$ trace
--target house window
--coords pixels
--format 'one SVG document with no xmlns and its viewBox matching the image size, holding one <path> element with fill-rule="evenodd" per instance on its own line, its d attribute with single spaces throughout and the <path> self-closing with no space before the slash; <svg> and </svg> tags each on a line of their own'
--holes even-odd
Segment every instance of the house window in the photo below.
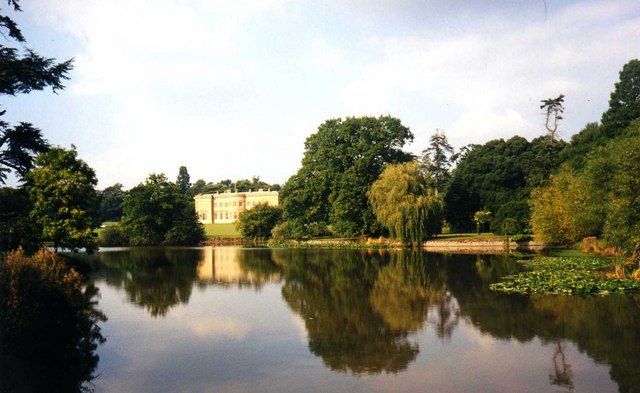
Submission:
<svg viewBox="0 0 640 393">
<path fill-rule="evenodd" d="M 229 212 L 225 212 L 225 219 L 228 219 L 229 218 L 228 213 Z"/>
<path fill-rule="evenodd" d="M 233 205 L 234 206 L 236 206 L 236 202 L 234 200 Z"/>
<path fill-rule="evenodd" d="M 242 207 L 243 206 L 243 202 L 239 202 L 239 206 Z"/>
</svg>

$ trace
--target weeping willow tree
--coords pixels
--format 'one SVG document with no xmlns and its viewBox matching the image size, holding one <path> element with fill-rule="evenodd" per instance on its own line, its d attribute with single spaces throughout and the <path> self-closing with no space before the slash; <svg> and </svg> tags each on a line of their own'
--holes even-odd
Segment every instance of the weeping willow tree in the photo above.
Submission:
<svg viewBox="0 0 640 393">
<path fill-rule="evenodd" d="M 391 237 L 406 243 L 417 243 L 440 232 L 443 207 L 442 198 L 436 194 L 435 190 L 430 186 L 429 178 L 421 171 L 418 163 L 414 162 L 405 163 L 387 166 L 372 186 L 368 194 L 370 204 L 379 222 L 389 230 Z"/>
</svg>

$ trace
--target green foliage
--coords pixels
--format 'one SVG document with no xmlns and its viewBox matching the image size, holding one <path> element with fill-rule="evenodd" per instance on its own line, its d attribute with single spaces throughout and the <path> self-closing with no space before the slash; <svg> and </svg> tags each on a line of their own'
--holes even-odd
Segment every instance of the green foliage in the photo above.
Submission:
<svg viewBox="0 0 640 393">
<path fill-rule="evenodd" d="M 40 130 L 34 127 L 29 123 L 20 123 L 16 126 L 12 127 L 6 122 L 0 120 L 0 183 L 4 184 L 9 172 L 14 171 L 22 179 L 33 166 L 35 155 L 45 152 L 49 150 L 49 145 L 43 138 Z M 4 115 L 4 111 L 0 111 L 0 116 Z"/>
<path fill-rule="evenodd" d="M 401 164 L 388 165 L 377 180 L 373 184 L 368 194 L 369 201 L 378 221 L 388 229 L 392 238 L 398 239 L 404 243 L 419 243 L 441 231 L 443 206 L 442 198 L 436 195 L 435 190 L 429 187 L 429 180 L 415 161 Z"/>
<path fill-rule="evenodd" d="M 176 182 L 183 193 L 187 193 L 190 189 L 191 185 L 190 180 L 190 176 L 186 167 L 187 166 L 181 166 L 179 169 L 179 174 L 178 174 Z"/>
<path fill-rule="evenodd" d="M 95 189 L 97 182 L 94 170 L 87 165 L 84 161 L 77 158 L 77 153 L 74 146 L 71 150 L 55 148 L 38 156 L 35 162 L 36 166 L 28 175 L 28 189 L 33 208 L 30 214 L 32 220 L 42 228 L 42 236 L 45 241 L 51 241 L 55 248 L 62 247 L 74 250 L 84 247 L 89 252 L 95 250 L 94 230 L 100 223 L 98 211 L 99 204 L 98 195 Z"/>
<path fill-rule="evenodd" d="M 255 191 L 260 189 L 276 191 L 280 190 L 280 184 L 269 184 L 261 180 L 259 176 L 254 176 L 250 179 L 245 179 L 234 181 L 229 179 L 221 180 L 217 183 L 207 183 L 203 180 L 199 180 L 190 187 L 190 192 L 193 196 L 202 193 L 207 193 L 224 192 L 230 190 L 237 192 L 247 192 L 251 190 Z"/>
<path fill-rule="evenodd" d="M 566 144 L 546 137 L 539 137 L 530 142 L 520 136 L 515 136 L 505 142 L 503 139 L 490 141 L 483 145 L 477 145 L 467 152 L 453 172 L 451 181 L 445 193 L 446 219 L 455 232 L 468 232 L 474 230 L 473 214 L 484 208 L 496 213 L 491 223 L 491 230 L 502 234 L 505 219 L 515 219 L 520 230 L 526 228 L 529 217 L 527 202 L 532 188 L 546 183 L 551 173 L 560 165 L 560 153 Z"/>
<path fill-rule="evenodd" d="M 0 44 L 0 95 L 9 95 L 14 96 L 21 93 L 26 94 L 34 90 L 43 90 L 50 86 L 54 92 L 64 88 L 61 82 L 67 78 L 67 74 L 72 68 L 71 60 L 56 64 L 54 59 L 44 58 L 25 46 L 26 41 L 15 21 L 9 16 L 0 14 L 0 33 L 6 41 L 15 41 L 19 49 Z M 48 144 L 43 138 L 40 130 L 34 127 L 31 123 L 22 122 L 12 128 L 9 123 L 0 120 L 0 183 L 4 184 L 8 173 L 15 171 L 19 177 L 24 177 L 33 164 L 33 156 L 48 151 Z M 19 1 L 9 1 L 15 11 L 20 11 Z M 0 116 L 4 115 L 5 111 L 0 111 Z"/>
<path fill-rule="evenodd" d="M 0 253 L 7 251 L 14 250 L 20 247 L 29 252 L 36 251 L 40 246 L 40 236 L 41 230 L 33 220 L 29 219 L 29 213 L 32 206 L 25 188 L 20 188 L 0 187 Z"/>
<path fill-rule="evenodd" d="M 607 143 L 608 139 L 605 135 L 601 126 L 597 123 L 587 123 L 583 129 L 571 137 L 571 142 L 562 152 L 560 156 L 561 160 L 575 170 L 581 170 L 584 168 L 585 160 L 589 152 L 594 149 Z"/>
<path fill-rule="evenodd" d="M 636 121 L 622 135 L 628 135 L 613 140 L 604 147 L 597 149 L 588 155 L 583 171 L 577 173 L 566 169 L 553 176 L 550 185 L 535 192 L 531 201 L 532 213 L 531 225 L 535 233 L 541 235 L 544 240 L 559 244 L 574 243 L 587 236 L 602 236 L 610 244 L 624 250 L 632 250 L 636 239 L 640 238 L 640 176 L 640 135 L 634 132 L 640 121 Z"/>
<path fill-rule="evenodd" d="M 620 73 L 620 78 L 611 94 L 608 110 L 602 115 L 601 124 L 593 123 L 587 124 L 583 130 L 573 136 L 570 144 L 562 154 L 562 159 L 577 170 L 582 170 L 588 153 L 606 145 L 611 140 L 627 135 L 633 127 L 629 127 L 636 119 L 640 118 L 640 60 L 634 59 L 625 64 Z"/>
<path fill-rule="evenodd" d="M 298 220 L 289 220 L 280 223 L 275 226 L 272 230 L 272 236 L 274 242 L 280 244 L 283 242 L 290 240 L 299 240 L 307 238 L 309 236 L 308 231 L 305 227 L 305 225 Z"/>
<path fill-rule="evenodd" d="M 443 130 L 438 129 L 430 138 L 428 147 L 423 151 L 422 164 L 423 168 L 430 176 L 433 181 L 435 187 L 438 192 L 443 191 L 450 177 L 449 168 L 451 164 L 450 157 L 453 153 L 453 147 L 449 144 L 446 136 Z"/>
<path fill-rule="evenodd" d="M 100 247 L 116 247 L 125 246 L 129 245 L 129 242 L 125 235 L 122 232 L 119 225 L 112 225 L 105 228 L 99 232 L 97 242 Z"/>
<path fill-rule="evenodd" d="M 200 179 L 193 183 L 189 189 L 189 194 L 192 196 L 205 193 L 205 191 L 207 184 L 205 180 L 201 179 Z"/>
<path fill-rule="evenodd" d="M 602 208 L 592 197 L 590 188 L 583 178 L 579 178 L 567 167 L 551 177 L 549 186 L 534 190 L 530 203 L 531 207 L 531 224 L 533 232 L 541 237 L 543 241 L 553 244 L 573 244 L 585 237 L 598 234 L 601 224 Z"/>
<path fill-rule="evenodd" d="M 617 136 L 623 130 L 634 120 L 640 118 L 640 60 L 634 59 L 624 65 L 620 73 L 620 80 L 615 84 L 615 88 L 610 97 L 608 110 L 602 116 L 602 124 L 605 134 L 610 138 Z"/>
<path fill-rule="evenodd" d="M 305 152 L 302 162 L 302 167 L 285 184 L 280 195 L 282 200 L 285 220 L 297 220 L 296 228 L 306 229 L 311 223 L 317 223 L 321 226 L 331 225 L 335 233 L 341 236 L 352 236 L 364 233 L 375 233 L 381 229 L 367 201 L 367 193 L 382 171 L 386 163 L 397 163 L 410 161 L 412 156 L 400 150 L 406 142 L 413 140 L 413 135 L 398 119 L 388 116 L 382 116 L 377 118 L 369 117 L 338 119 L 328 120 L 321 125 L 316 133 L 308 137 L 305 143 Z"/>
<path fill-rule="evenodd" d="M 476 225 L 476 231 L 479 235 L 484 229 L 485 225 L 486 224 L 490 222 L 492 213 L 488 210 L 485 209 L 475 212 L 473 218 Z"/>
<path fill-rule="evenodd" d="M 204 237 L 204 229 L 197 219 L 192 198 L 188 195 L 182 192 L 177 184 L 169 182 L 164 174 L 151 174 L 146 181 L 131 189 L 127 194 L 123 203 L 123 215 L 121 227 L 124 234 L 133 246 L 160 245 L 197 245 Z"/>
<path fill-rule="evenodd" d="M 243 237 L 249 239 L 267 239 L 271 236 L 271 232 L 281 219 L 282 215 L 282 209 L 279 207 L 269 205 L 265 203 L 261 203 L 250 209 L 241 212 L 236 223 L 236 227 Z"/>
<path fill-rule="evenodd" d="M 604 277 L 605 271 L 611 267 L 610 262 L 601 259 L 591 258 L 569 258 L 545 257 L 521 262 L 533 270 L 505 277 L 503 281 L 490 286 L 491 290 L 509 293 L 536 294 L 600 295 L 612 293 L 623 293 L 640 292 L 640 281 L 624 280 L 615 279 L 609 280 Z"/>
<path fill-rule="evenodd" d="M 21 250 L 0 257 L 0 379 L 2 383 L 2 391 L 49 392 L 68 392 L 81 391 L 82 384 L 95 378 L 94 372 L 99 358 L 95 353 L 98 344 L 105 342 L 97 323 L 107 319 L 94 308 L 94 297 L 98 292 L 93 285 L 83 286 L 80 275 L 69 268 L 55 253 L 43 250 L 28 258 Z"/>
<path fill-rule="evenodd" d="M 100 216 L 102 221 L 119 221 L 122 216 L 122 205 L 126 194 L 121 183 L 117 183 L 112 186 L 106 188 L 99 192 L 100 200 Z"/>
</svg>

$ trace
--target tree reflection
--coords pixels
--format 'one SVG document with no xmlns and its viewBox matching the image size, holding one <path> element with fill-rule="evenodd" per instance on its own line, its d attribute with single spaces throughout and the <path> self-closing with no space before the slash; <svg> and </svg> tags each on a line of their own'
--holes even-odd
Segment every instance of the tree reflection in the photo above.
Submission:
<svg viewBox="0 0 640 393">
<path fill-rule="evenodd" d="M 554 354 L 552 358 L 552 362 L 553 364 L 552 369 L 549 375 L 550 384 L 559 386 L 563 388 L 567 388 L 569 391 L 573 391 L 574 387 L 573 379 L 573 375 L 570 364 L 568 364 L 565 353 L 565 344 L 558 342 L 554 348 Z"/>
<path fill-rule="evenodd" d="M 557 343 L 562 340 L 569 340 L 596 362 L 610 365 L 610 375 L 618 384 L 619 392 L 636 391 L 640 383 L 640 375 L 637 371 L 637 358 L 640 351 L 640 295 L 630 295 L 582 298 L 575 296 L 554 296 L 534 295 L 530 296 L 508 295 L 493 292 L 488 289 L 489 283 L 518 269 L 500 256 L 484 256 L 473 262 L 463 256 L 454 256 L 446 266 L 449 288 L 460 306 L 461 315 L 482 332 L 501 339 L 514 339 L 521 342 L 527 342 L 537 337 L 543 342 L 552 342 L 556 344 L 553 360 L 552 382 L 556 381 L 568 389 L 574 381 L 571 377 L 571 371 L 562 346 L 558 349 Z"/>
<path fill-rule="evenodd" d="M 416 357 L 419 350 L 418 345 L 408 339 L 408 332 L 421 329 L 428 307 L 428 300 L 432 295 L 426 278 L 419 265 L 414 265 L 401 256 L 391 258 L 388 253 L 366 252 L 340 252 L 329 250 L 310 250 L 284 252 L 275 250 L 273 259 L 285 269 L 285 282 L 281 293 L 291 308 L 303 318 L 308 334 L 310 351 L 321 357 L 327 366 L 333 370 L 357 374 L 386 372 L 395 373 L 404 370 Z"/>
<path fill-rule="evenodd" d="M 164 317 L 172 307 L 182 304 L 188 304 L 194 284 L 201 286 L 209 285 L 247 287 L 259 289 L 267 282 L 279 282 L 281 278 L 280 268 L 271 259 L 271 250 L 266 249 L 256 250 L 225 247 L 197 249 L 181 248 L 132 248 L 98 253 L 95 257 L 99 262 L 99 271 L 96 276 L 105 280 L 107 285 L 124 289 L 131 303 L 144 308 L 154 317 Z"/>
<path fill-rule="evenodd" d="M 106 269 L 101 273 L 106 276 L 107 284 L 124 288 L 128 296 L 130 302 L 144 308 L 154 317 L 164 317 L 170 308 L 180 304 L 187 304 L 191 295 L 193 284 L 197 278 L 197 267 L 201 257 L 199 252 L 190 249 L 168 248 L 133 248 L 120 251 L 99 253 L 100 262 Z"/>
</svg>

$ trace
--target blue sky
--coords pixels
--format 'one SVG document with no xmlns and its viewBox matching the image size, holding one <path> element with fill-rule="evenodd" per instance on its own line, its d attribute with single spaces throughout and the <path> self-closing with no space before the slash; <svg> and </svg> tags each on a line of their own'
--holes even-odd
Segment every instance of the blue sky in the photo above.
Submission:
<svg viewBox="0 0 640 393">
<path fill-rule="evenodd" d="M 61 60 L 76 59 L 66 89 L 57 95 L 47 91 L 3 99 L 8 121 L 29 121 L 40 127 L 51 144 L 67 147 L 74 143 L 81 157 L 97 171 L 100 189 L 120 181 L 128 188 L 144 180 L 148 174 L 162 172 L 174 180 L 181 165 L 186 165 L 193 181 L 261 177 L 264 181 L 284 183 L 300 166 L 305 140 L 327 118 L 387 114 L 400 118 L 413 132 L 416 140 L 405 149 L 419 154 L 436 128 L 444 129 L 454 148 L 518 134 L 531 139 L 546 132 L 539 100 L 565 94 L 565 118 L 559 128 L 559 136 L 567 140 L 587 123 L 600 119 L 623 64 L 640 56 L 640 4 L 636 1 L 378 1 L 304 1 L 270 0 L 200 1 L 44 0 L 22 2 L 23 14 L 9 13 L 24 31 L 29 46 L 41 54 Z"/>
</svg>

